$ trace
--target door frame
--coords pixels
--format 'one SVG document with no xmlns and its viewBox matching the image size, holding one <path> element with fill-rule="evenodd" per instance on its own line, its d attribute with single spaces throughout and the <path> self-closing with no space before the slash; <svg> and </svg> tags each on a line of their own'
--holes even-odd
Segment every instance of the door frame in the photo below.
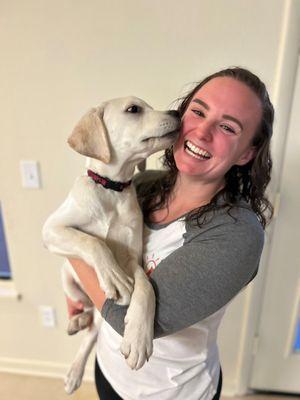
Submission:
<svg viewBox="0 0 300 400">
<path fill-rule="evenodd" d="M 300 63 L 300 2 L 296 0 L 287 0 L 285 4 L 282 27 L 281 38 L 279 45 L 276 71 L 273 81 L 274 82 L 272 99 L 275 110 L 281 110 L 276 115 L 276 119 L 272 149 L 272 156 L 276 161 L 273 168 L 272 179 L 269 189 L 269 197 L 274 206 L 274 217 L 272 222 L 266 230 L 265 245 L 260 264 L 260 268 L 258 276 L 247 290 L 246 295 L 245 307 L 244 311 L 245 313 L 241 351 L 238 367 L 239 374 L 237 380 L 236 395 L 241 395 L 249 392 L 249 385 L 252 369 L 255 350 L 259 336 L 259 332 L 261 312 L 266 284 L 269 275 L 272 271 L 272 267 L 270 264 L 270 257 L 272 250 L 272 238 L 276 224 L 276 218 L 280 199 L 281 177 L 282 166 L 284 161 L 284 156 L 294 94 L 294 88 L 296 83 L 298 62 Z"/>
</svg>

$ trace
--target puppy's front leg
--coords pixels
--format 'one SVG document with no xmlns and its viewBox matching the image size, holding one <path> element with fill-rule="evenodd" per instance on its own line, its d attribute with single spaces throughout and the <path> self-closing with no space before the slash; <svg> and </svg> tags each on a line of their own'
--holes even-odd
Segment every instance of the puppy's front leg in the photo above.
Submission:
<svg viewBox="0 0 300 400">
<path fill-rule="evenodd" d="M 125 242 L 128 250 L 128 261 L 125 268 L 129 275 L 134 277 L 134 288 L 130 304 L 125 317 L 125 326 L 124 335 L 121 347 L 121 351 L 127 360 L 128 365 L 133 369 L 138 369 L 142 367 L 146 360 L 148 360 L 152 353 L 152 345 L 154 325 L 155 303 L 155 296 L 153 288 L 142 268 L 141 264 L 142 258 L 142 234 L 143 230 L 142 219 L 131 219 L 131 227 L 126 229 L 126 239 L 122 242 Z"/>
<path fill-rule="evenodd" d="M 135 284 L 130 304 L 125 317 L 125 326 L 124 335 L 121 347 L 121 352 L 125 357 L 128 365 L 133 369 L 138 370 L 144 365 L 145 361 L 149 359 L 153 350 L 153 335 L 154 327 L 155 305 L 155 296 L 153 288 L 147 277 L 141 268 L 138 268 L 135 273 Z"/>
<path fill-rule="evenodd" d="M 89 356 L 96 342 L 100 324 L 101 322 L 101 317 L 97 310 L 94 314 L 94 322 L 86 332 L 81 343 L 80 347 L 72 364 L 65 378 L 65 389 L 68 394 L 72 393 L 80 386 L 84 372 L 85 366 L 87 362 Z"/>
<path fill-rule="evenodd" d="M 81 259 L 95 269 L 101 287 L 104 291 L 107 297 L 118 300 L 119 304 L 128 304 L 132 293 L 132 281 L 119 266 L 114 257 L 110 249 L 104 241 L 72 227 L 59 226 L 55 225 L 49 226 L 48 224 L 43 231 L 43 237 L 46 247 L 53 253 L 67 257 Z"/>
</svg>

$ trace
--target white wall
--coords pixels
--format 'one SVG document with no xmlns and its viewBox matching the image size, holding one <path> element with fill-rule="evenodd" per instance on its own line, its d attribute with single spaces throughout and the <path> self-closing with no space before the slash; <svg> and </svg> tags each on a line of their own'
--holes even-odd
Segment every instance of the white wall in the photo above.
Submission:
<svg viewBox="0 0 300 400">
<path fill-rule="evenodd" d="M 44 250 L 40 236 L 41 227 L 46 217 L 61 202 L 85 161 L 66 146 L 66 138 L 82 113 L 91 106 L 111 97 L 133 94 L 143 98 L 158 108 L 167 108 L 170 103 L 187 89 L 187 85 L 224 67 L 235 65 L 244 66 L 256 73 L 265 81 L 272 96 L 282 79 L 279 72 L 285 9 L 290 0 L 190 0 L 176 3 L 170 0 L 91 0 L 87 1 L 55 0 L 51 2 L 44 0 L 13 0 L 1 3 L 0 26 L 0 46 L 2 50 L 0 68 L 1 145 L 0 150 L 0 199 L 2 203 L 10 257 L 16 289 L 22 294 L 22 301 L 0 297 L 0 369 L 61 374 L 79 342 L 79 338 L 67 338 L 65 334 L 66 313 L 59 275 L 60 259 Z M 233 302 L 221 329 L 220 342 L 225 377 L 224 392 L 236 391 L 240 380 L 241 356 L 246 338 L 244 312 L 248 313 L 247 292 Z M 43 186 L 41 190 L 26 190 L 21 187 L 19 165 L 20 159 L 31 159 L 40 161 Z M 53 305 L 57 311 L 58 325 L 56 329 L 44 329 L 39 322 L 38 306 L 42 304 Z M 292 67 L 292 55 L 286 61 L 286 72 Z M 275 144 L 285 132 L 281 131 L 275 135 Z M 287 117 L 287 112 L 282 117 L 282 127 Z M 149 165 L 157 165 L 154 159 Z"/>
</svg>

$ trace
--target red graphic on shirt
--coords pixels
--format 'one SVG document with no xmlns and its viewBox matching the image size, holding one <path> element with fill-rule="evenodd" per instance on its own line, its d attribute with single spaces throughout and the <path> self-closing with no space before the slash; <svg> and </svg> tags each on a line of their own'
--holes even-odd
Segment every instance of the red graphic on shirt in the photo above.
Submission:
<svg viewBox="0 0 300 400">
<path fill-rule="evenodd" d="M 146 263 L 144 269 L 147 276 L 150 276 L 153 271 L 154 271 L 158 264 L 160 260 L 160 258 L 155 258 L 155 256 L 156 255 L 152 254 L 151 259 L 147 254 L 146 259 Z"/>
</svg>

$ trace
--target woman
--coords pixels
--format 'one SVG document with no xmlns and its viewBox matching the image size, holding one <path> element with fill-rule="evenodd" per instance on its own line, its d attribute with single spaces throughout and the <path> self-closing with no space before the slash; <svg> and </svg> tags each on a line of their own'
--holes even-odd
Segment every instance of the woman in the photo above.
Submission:
<svg viewBox="0 0 300 400">
<path fill-rule="evenodd" d="M 227 305 L 256 275 L 263 246 L 264 228 L 272 213 L 272 208 L 264 193 L 270 179 L 271 161 L 269 149 L 274 115 L 274 111 L 264 84 L 254 75 L 245 69 L 231 68 L 213 74 L 197 85 L 183 100 L 178 109 L 182 118 L 181 133 L 174 147 L 165 151 L 166 172 L 146 172 L 136 178 L 136 186 L 145 221 L 144 245 L 144 265 L 156 293 L 157 303 L 155 327 L 154 353 L 147 364 L 139 371 L 131 371 L 120 354 L 119 349 L 126 307 L 118 306 L 105 298 L 98 286 L 92 270 L 80 261 L 71 259 L 73 265 L 88 293 L 106 320 L 101 326 L 97 348 L 96 377 L 97 388 L 101 399 L 135 399 L 210 400 L 220 398 L 222 378 L 216 341 L 218 327 Z M 71 305 L 71 314 L 76 309 L 76 305 Z"/>
</svg>

